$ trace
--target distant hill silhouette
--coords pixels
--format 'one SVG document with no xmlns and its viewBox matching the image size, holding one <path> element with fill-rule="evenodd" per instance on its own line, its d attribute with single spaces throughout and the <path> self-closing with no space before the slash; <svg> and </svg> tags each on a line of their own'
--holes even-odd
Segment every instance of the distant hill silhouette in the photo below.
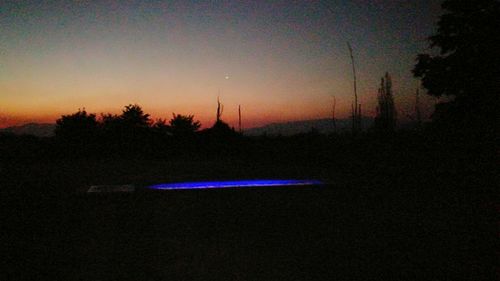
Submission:
<svg viewBox="0 0 500 281">
<path fill-rule="evenodd" d="M 331 119 L 316 119 L 312 120 L 291 121 L 280 123 L 272 123 L 260 127 L 245 129 L 243 133 L 248 136 L 257 136 L 265 134 L 269 136 L 288 136 L 298 134 L 311 132 L 313 129 L 319 133 L 323 133 L 326 134 L 334 132 L 333 124 Z M 0 129 L 0 133 L 11 133 L 17 135 L 32 135 L 40 137 L 50 137 L 54 135 L 55 124 L 45 123 L 29 123 L 21 125 L 9 127 Z M 336 120 L 337 124 L 337 131 L 340 132 L 351 130 L 351 118 L 347 119 L 340 119 Z M 370 117 L 363 117 L 362 122 L 362 127 L 365 130 L 373 126 L 374 119 Z M 416 126 L 415 122 L 401 122 L 397 124 L 399 129 L 408 129 Z"/>
<path fill-rule="evenodd" d="M 40 137 L 50 137 L 54 135 L 55 124 L 45 123 L 29 123 L 21 125 L 9 127 L 0 129 L 0 133 L 11 133 L 17 135 L 32 135 Z"/>
<path fill-rule="evenodd" d="M 334 127 L 332 119 L 315 119 L 313 120 L 293 121 L 281 123 L 273 123 L 260 127 L 248 129 L 244 130 L 244 135 L 252 136 L 256 136 L 265 134 L 271 136 L 275 136 L 279 135 L 286 136 L 303 133 L 307 133 L 313 130 L 323 134 L 334 133 Z M 351 130 L 352 120 L 350 119 L 340 119 L 336 120 L 337 130 L 339 132 Z M 362 117 L 362 127 L 364 130 L 373 126 L 374 119 L 370 117 Z"/>
</svg>

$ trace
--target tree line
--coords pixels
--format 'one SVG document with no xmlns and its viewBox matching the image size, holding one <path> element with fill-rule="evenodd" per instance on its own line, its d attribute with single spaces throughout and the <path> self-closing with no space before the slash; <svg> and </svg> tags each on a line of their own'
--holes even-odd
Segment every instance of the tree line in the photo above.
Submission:
<svg viewBox="0 0 500 281">
<path fill-rule="evenodd" d="M 153 120 L 150 115 L 144 112 L 139 104 L 130 104 L 123 107 L 121 114 L 102 114 L 98 117 L 95 113 L 89 113 L 84 109 L 80 109 L 75 113 L 61 116 L 56 122 L 55 135 L 55 141 L 66 151 L 71 150 L 75 152 L 80 151 L 89 151 L 106 154 L 123 154 L 130 153 L 134 155 L 144 153 L 149 154 L 164 151 L 171 153 L 175 151 L 184 152 L 191 150 L 194 152 L 201 142 L 208 144 L 233 142 L 242 136 L 225 122 L 219 118 L 212 127 L 200 131 L 201 123 L 192 116 L 172 113 L 171 120 L 161 119 Z"/>
</svg>

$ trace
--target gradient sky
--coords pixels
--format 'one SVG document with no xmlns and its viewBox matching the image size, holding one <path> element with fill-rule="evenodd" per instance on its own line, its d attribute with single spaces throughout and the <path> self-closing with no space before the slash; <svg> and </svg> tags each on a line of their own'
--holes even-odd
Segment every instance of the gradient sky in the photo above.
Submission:
<svg viewBox="0 0 500 281">
<path fill-rule="evenodd" d="M 436 31 L 435 25 L 441 12 L 439 0 L 403 1 L 382 0 L 366 1 L 322 1 L 332 8 L 333 14 L 317 1 L 40 1 L 0 1 L 0 127 L 28 122 L 53 122 L 62 114 L 72 113 L 83 107 L 89 112 L 98 113 L 104 112 L 119 113 L 126 104 L 137 103 L 155 118 L 170 118 L 172 113 L 193 114 L 207 127 L 214 122 L 218 92 L 225 107 L 223 120 L 236 125 L 238 103 L 242 106 L 244 128 L 272 122 L 330 117 L 332 96 L 337 98 L 337 117 L 349 116 L 353 98 L 351 66 L 346 41 L 353 46 L 358 74 L 358 91 L 365 115 L 374 116 L 379 78 L 387 71 L 393 76 L 396 106 L 403 112 L 411 112 L 415 90 L 420 84 L 411 74 L 417 54 L 428 51 L 427 37 Z M 426 112 L 430 112 L 433 101 L 425 97 Z"/>
</svg>

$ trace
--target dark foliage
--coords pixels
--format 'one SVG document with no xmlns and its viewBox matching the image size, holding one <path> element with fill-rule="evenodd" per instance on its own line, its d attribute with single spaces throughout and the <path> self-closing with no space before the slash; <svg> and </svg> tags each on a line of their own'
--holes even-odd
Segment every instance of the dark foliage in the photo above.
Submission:
<svg viewBox="0 0 500 281">
<path fill-rule="evenodd" d="M 467 126 L 491 128 L 494 124 L 498 129 L 498 117 L 500 82 L 500 49 L 498 45 L 500 38 L 500 2 L 496 0 L 479 0 L 475 1 L 453 0 L 443 1 L 442 8 L 447 12 L 438 20 L 438 33 L 430 37 L 431 47 L 439 48 L 439 55 L 422 54 L 418 56 L 416 65 L 413 71 L 415 76 L 421 78 L 423 87 L 428 90 L 428 94 L 437 97 L 450 96 L 451 101 L 438 106 L 433 117 L 436 121 L 460 126 L 465 130 Z"/>
<path fill-rule="evenodd" d="M 125 106 L 120 117 L 120 118 L 127 127 L 140 127 L 144 128 L 150 126 L 152 122 L 149 114 L 145 114 L 140 106 L 136 104 L 130 104 L 126 106 Z"/>
<path fill-rule="evenodd" d="M 194 115 L 182 115 L 173 113 L 173 117 L 169 122 L 169 127 L 171 132 L 173 136 L 182 137 L 186 137 L 193 136 L 195 132 L 197 132 L 201 125 L 200 121 L 194 121 Z"/>
<path fill-rule="evenodd" d="M 83 142 L 87 140 L 92 137 L 96 133 L 98 124 L 96 118 L 96 114 L 88 114 L 84 109 L 70 115 L 64 115 L 59 119 L 56 122 L 55 134 L 57 138 L 59 138 L 65 141 L 79 141 Z"/>
<path fill-rule="evenodd" d="M 168 125 L 166 120 L 161 118 L 157 120 L 156 120 L 152 126 L 152 130 L 154 134 L 161 136 L 167 137 L 172 135 L 170 128 L 170 126 Z"/>
<path fill-rule="evenodd" d="M 64 115 L 56 121 L 55 136 L 58 143 L 59 143 L 63 153 L 67 153 L 70 155 L 85 155 L 89 150 L 93 150 L 98 140 L 98 124 L 95 114 L 89 114 L 84 110 L 80 110 L 72 115 Z"/>
<path fill-rule="evenodd" d="M 122 114 L 118 115 L 110 114 L 102 114 L 98 121 L 95 114 L 89 114 L 85 111 L 79 111 L 73 114 L 63 116 L 58 122 L 56 140 L 54 149 L 62 157 L 89 157 L 98 158 L 107 157 L 130 158 L 188 158 L 192 159 L 202 157 L 225 157 L 229 155 L 234 155 L 240 144 L 241 134 L 237 132 L 222 120 L 217 121 L 211 128 L 199 131 L 201 125 L 199 121 L 195 121 L 194 115 L 173 114 L 172 118 L 168 121 L 161 119 L 154 122 L 150 119 L 149 114 L 145 113 L 139 105 L 129 105 L 124 107 Z"/>
<path fill-rule="evenodd" d="M 210 133 L 217 136 L 223 137 L 227 136 L 229 137 L 237 135 L 236 131 L 225 122 L 221 120 L 218 120 L 210 129 Z"/>
</svg>

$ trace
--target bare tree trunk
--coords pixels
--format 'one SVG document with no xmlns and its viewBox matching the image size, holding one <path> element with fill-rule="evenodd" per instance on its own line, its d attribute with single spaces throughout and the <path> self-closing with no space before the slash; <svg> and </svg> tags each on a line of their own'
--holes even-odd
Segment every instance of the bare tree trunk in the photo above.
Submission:
<svg viewBox="0 0 500 281">
<path fill-rule="evenodd" d="M 223 111 L 223 105 L 220 103 L 219 96 L 217 98 L 217 110 L 216 121 L 219 122 Z"/>
</svg>

